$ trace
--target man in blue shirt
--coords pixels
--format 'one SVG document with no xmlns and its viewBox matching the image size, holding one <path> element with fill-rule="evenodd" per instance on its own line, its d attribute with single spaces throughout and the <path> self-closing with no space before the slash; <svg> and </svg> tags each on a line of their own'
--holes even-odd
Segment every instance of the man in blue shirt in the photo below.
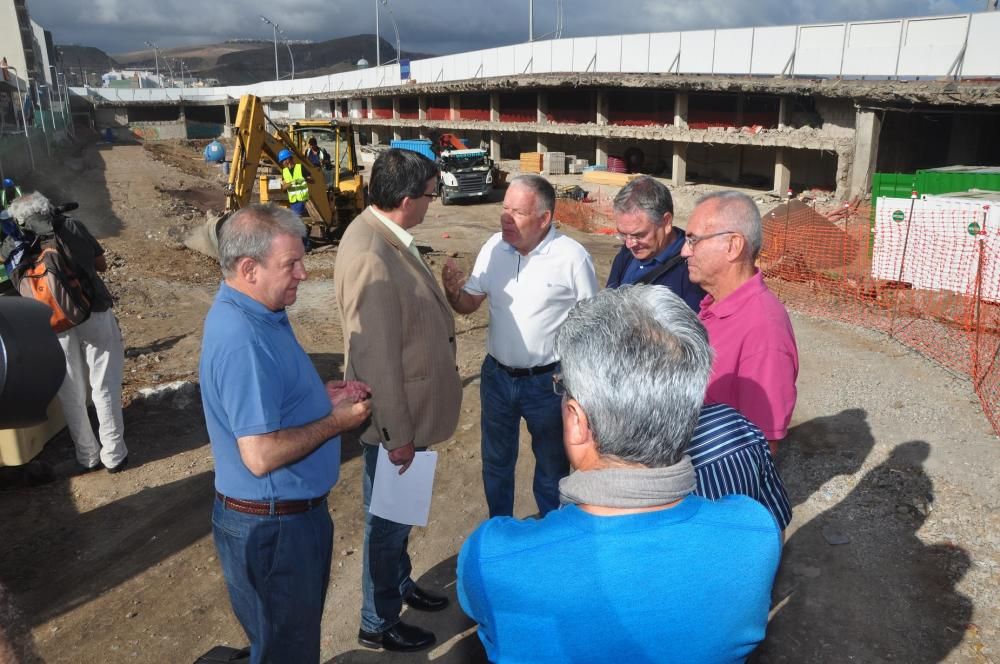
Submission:
<svg viewBox="0 0 1000 664">
<path fill-rule="evenodd" d="M 708 339 L 693 310 L 666 288 L 638 286 L 606 290 L 576 305 L 557 334 L 556 345 L 563 373 L 553 376 L 553 390 L 561 395 L 565 450 L 575 472 L 559 483 L 561 507 L 537 521 L 498 517 L 486 521 L 465 542 L 458 559 L 458 597 L 465 612 L 479 624 L 479 635 L 491 662 L 742 662 L 765 637 L 772 583 L 780 560 L 781 538 L 777 524 L 764 507 L 746 496 L 735 495 L 712 501 L 693 495 L 697 476 L 686 449 L 699 415 L 713 360 Z"/>
<path fill-rule="evenodd" d="M 216 469 L 213 534 L 234 611 L 251 642 L 251 662 L 319 662 L 321 617 L 329 578 L 333 529 L 325 498 L 339 475 L 340 433 L 357 427 L 369 417 L 368 388 L 363 383 L 330 382 L 325 385 L 293 333 L 285 308 L 295 302 L 298 284 L 307 278 L 303 263 L 305 226 L 291 211 L 274 206 L 251 206 L 236 213 L 223 225 L 219 238 L 219 257 L 224 279 L 205 321 L 200 367 L 201 395 Z"/>
<path fill-rule="evenodd" d="M 619 240 L 624 244 L 614 259 L 606 287 L 613 288 L 628 284 L 652 284 L 666 286 L 683 299 L 694 311 L 698 311 L 705 292 L 690 280 L 685 260 L 679 256 L 685 241 L 684 230 L 673 226 L 673 200 L 666 186 L 649 176 L 640 176 L 623 187 L 614 200 L 613 213 Z"/>
</svg>

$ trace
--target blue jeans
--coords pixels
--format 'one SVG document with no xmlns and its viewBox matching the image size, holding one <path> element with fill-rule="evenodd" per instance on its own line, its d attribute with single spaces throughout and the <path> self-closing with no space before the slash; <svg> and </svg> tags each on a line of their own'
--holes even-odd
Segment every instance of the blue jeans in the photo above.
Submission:
<svg viewBox="0 0 1000 664">
<path fill-rule="evenodd" d="M 295 203 L 290 203 L 289 207 L 292 212 L 299 216 L 306 216 L 306 202 L 297 202 Z"/>
<path fill-rule="evenodd" d="M 213 535 L 234 612 L 251 642 L 251 664 L 299 662 L 318 663 L 320 659 L 321 620 L 330 573 L 333 537 L 333 524 L 325 501 L 308 511 L 293 515 L 257 516 L 229 509 L 216 497 L 212 514 Z"/>
<path fill-rule="evenodd" d="M 367 632 L 380 633 L 398 624 L 404 598 L 412 592 L 415 584 L 411 577 L 411 562 L 407 551 L 408 539 L 412 526 L 393 522 L 370 514 L 369 509 L 379 449 L 379 445 L 362 444 L 365 469 L 362 477 L 365 520 L 365 535 L 363 555 L 361 629 Z"/>
<path fill-rule="evenodd" d="M 569 465 L 563 445 L 563 432 L 560 397 L 553 392 L 552 375 L 555 370 L 534 376 L 512 377 L 499 367 L 495 359 L 487 355 L 481 369 L 481 437 L 484 487 L 490 516 L 513 516 L 515 472 L 519 444 L 520 420 L 525 419 L 530 434 L 536 463 L 533 484 L 534 495 L 539 512 L 542 516 L 559 507 L 558 482 L 569 473 Z"/>
</svg>

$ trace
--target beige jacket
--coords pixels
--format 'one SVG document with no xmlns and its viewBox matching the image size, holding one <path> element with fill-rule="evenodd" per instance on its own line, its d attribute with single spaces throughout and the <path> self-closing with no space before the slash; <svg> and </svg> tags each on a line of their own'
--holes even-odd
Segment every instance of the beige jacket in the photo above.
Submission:
<svg viewBox="0 0 1000 664">
<path fill-rule="evenodd" d="M 412 442 L 419 447 L 446 440 L 454 433 L 460 413 L 462 386 L 456 363 L 456 348 L 453 313 L 438 282 L 382 223 L 366 209 L 348 227 L 339 245 L 334 279 L 345 344 L 345 379 L 363 381 L 372 388 L 372 418 L 369 425 L 361 434 L 361 441 L 368 443 L 381 442 L 390 451 Z"/>
</svg>

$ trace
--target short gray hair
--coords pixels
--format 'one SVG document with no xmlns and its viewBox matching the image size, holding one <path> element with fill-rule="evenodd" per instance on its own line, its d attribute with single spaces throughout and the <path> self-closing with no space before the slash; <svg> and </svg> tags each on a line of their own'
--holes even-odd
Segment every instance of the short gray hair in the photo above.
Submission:
<svg viewBox="0 0 1000 664">
<path fill-rule="evenodd" d="M 579 303 L 572 309 L 556 336 L 555 348 L 561 359 L 564 386 L 586 413 L 601 456 L 650 467 L 664 467 L 676 463 L 684 455 L 700 413 L 712 365 L 712 354 L 706 331 L 691 308 L 665 286 L 636 285 L 603 290 L 594 297 Z"/>
<path fill-rule="evenodd" d="M 48 198 L 37 192 L 23 195 L 13 200 L 8 207 L 8 211 L 18 224 L 35 232 L 51 232 L 51 223 L 53 215 L 53 208 Z M 36 223 L 42 221 L 41 227 Z"/>
<path fill-rule="evenodd" d="M 223 274 L 227 277 L 233 276 L 237 264 L 241 258 L 250 258 L 258 262 L 265 262 L 270 252 L 273 240 L 280 235 L 291 235 L 302 238 L 306 236 L 307 228 L 300 218 L 288 209 L 271 204 L 267 205 L 254 204 L 239 210 L 224 222 L 219 232 L 219 260 Z"/>
<path fill-rule="evenodd" d="M 522 174 L 510 180 L 508 187 L 517 186 L 521 186 L 529 189 L 534 192 L 536 199 L 536 211 L 540 216 L 546 212 L 555 213 L 555 191 L 553 186 L 549 181 L 537 174 Z"/>
<path fill-rule="evenodd" d="M 721 226 L 725 226 L 727 230 L 736 231 L 745 238 L 750 252 L 750 260 L 756 260 L 762 245 L 762 225 L 760 213 L 754 201 L 746 194 L 736 191 L 729 190 L 711 193 L 699 198 L 696 203 L 696 207 L 704 203 L 713 202 L 717 206 L 715 217 Z"/>
<path fill-rule="evenodd" d="M 650 176 L 642 175 L 626 184 L 616 196 L 613 202 L 613 211 L 617 214 L 628 214 L 638 211 L 642 211 L 655 226 L 663 226 L 663 216 L 667 213 L 673 213 L 673 204 L 672 197 L 667 187 Z"/>
</svg>

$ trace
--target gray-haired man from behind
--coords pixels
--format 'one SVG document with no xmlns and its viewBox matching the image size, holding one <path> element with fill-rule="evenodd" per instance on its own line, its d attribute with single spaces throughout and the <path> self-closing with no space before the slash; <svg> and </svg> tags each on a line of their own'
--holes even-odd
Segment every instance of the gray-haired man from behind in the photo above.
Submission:
<svg viewBox="0 0 1000 664">
<path fill-rule="evenodd" d="M 691 309 L 668 289 L 654 286 L 629 286 L 604 291 L 574 307 L 555 338 L 563 372 L 553 377 L 553 390 L 561 395 L 565 450 L 575 472 L 559 484 L 562 507 L 539 520 L 518 521 L 508 517 L 490 518 L 463 545 L 458 564 L 458 595 L 465 612 L 479 623 L 480 637 L 492 662 L 621 661 L 743 661 L 764 637 L 773 580 L 780 558 L 782 535 L 767 509 L 746 496 L 727 496 L 715 502 L 694 495 L 696 475 L 686 449 L 700 412 L 712 362 L 706 332 Z"/>
</svg>

